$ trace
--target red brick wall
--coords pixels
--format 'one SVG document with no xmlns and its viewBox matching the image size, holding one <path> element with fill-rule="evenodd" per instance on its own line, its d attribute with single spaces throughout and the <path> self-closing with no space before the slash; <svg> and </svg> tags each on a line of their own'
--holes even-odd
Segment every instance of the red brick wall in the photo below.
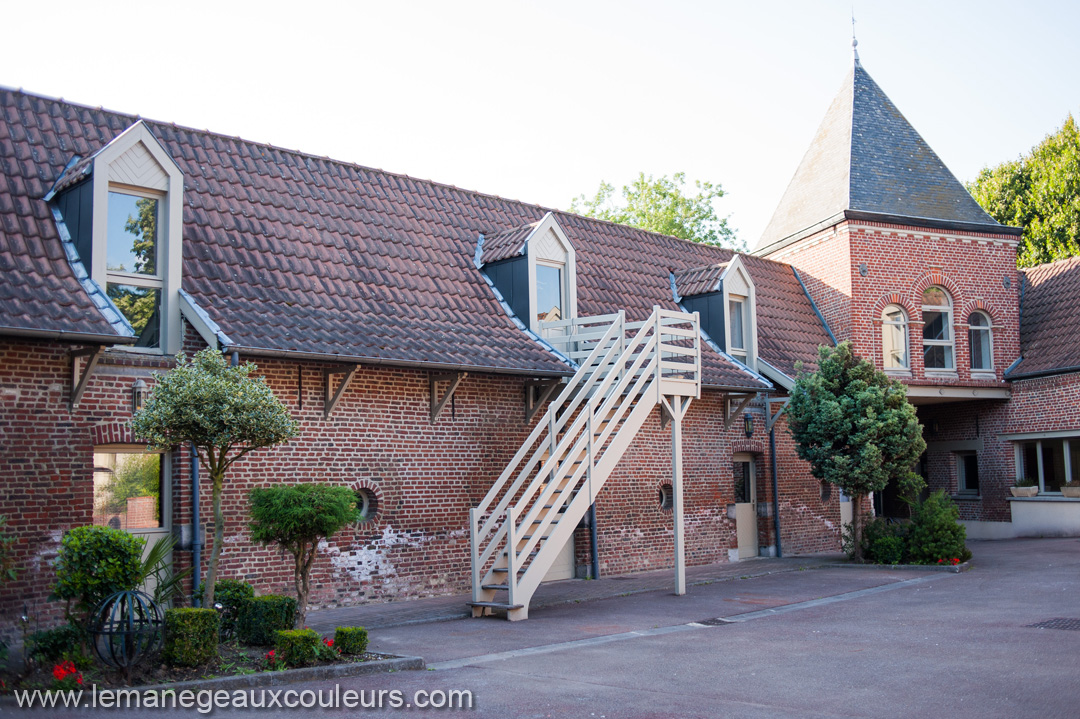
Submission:
<svg viewBox="0 0 1080 719">
<path fill-rule="evenodd" d="M 836 337 L 839 341 L 853 339 L 852 314 L 853 290 L 852 286 L 851 245 L 846 224 L 842 223 L 803 239 L 768 257 L 771 259 L 790 264 L 796 268 L 804 285 Z"/>
<path fill-rule="evenodd" d="M 468 509 L 479 501 L 531 428 L 525 423 L 524 378 L 478 374 L 467 377 L 437 423 L 431 424 L 427 371 L 361 367 L 329 420 L 323 418 L 322 363 L 257 360 L 261 373 L 300 424 L 300 437 L 280 447 L 254 452 L 229 470 L 224 501 L 226 524 L 220 576 L 250 580 L 260 592 L 292 592 L 291 566 L 277 549 L 252 547 L 246 537 L 246 496 L 252 487 L 275 482 L 324 481 L 371 489 L 377 493 L 379 512 L 373 520 L 339 535 L 327 544 L 314 568 L 312 602 L 317 607 L 464 592 L 468 589 Z M 46 604 L 58 542 L 65 529 L 92 522 L 93 446 L 134 441 L 127 429 L 133 381 L 167 365 L 167 360 L 110 351 L 99 365 L 74 413 L 67 406 L 70 378 L 68 348 L 57 343 L 4 340 L 0 348 L 0 512 L 9 516 L 16 541 L 20 577 L 0 596 L 0 621 L 11 630 L 25 603 L 32 616 L 48 625 L 60 609 Z M 735 543 L 734 521 L 727 518 L 727 505 L 733 501 L 732 452 L 753 452 L 758 459 L 758 501 L 769 506 L 772 497 L 764 417 L 757 408 L 754 437 L 744 437 L 741 420 L 723 430 L 724 399 L 709 391 L 691 406 L 683 425 L 687 563 L 725 562 Z M 658 508 L 658 487 L 671 477 L 671 429 L 660 429 L 657 410 L 640 433 L 598 499 L 599 551 L 604 574 L 673 566 L 672 516 Z M 835 549 L 836 500 L 821 504 L 816 481 L 804 487 L 801 475 L 781 469 L 785 550 Z M 173 452 L 173 526 L 191 524 L 190 473 L 187 447 Z M 211 491 L 205 474 L 201 494 L 202 521 L 212 522 Z M 761 517 L 760 545 L 773 545 L 771 517 Z M 588 563 L 588 530 L 578 531 L 578 562 Z M 190 565 L 190 552 L 177 551 L 174 558 L 180 568 Z"/>
</svg>

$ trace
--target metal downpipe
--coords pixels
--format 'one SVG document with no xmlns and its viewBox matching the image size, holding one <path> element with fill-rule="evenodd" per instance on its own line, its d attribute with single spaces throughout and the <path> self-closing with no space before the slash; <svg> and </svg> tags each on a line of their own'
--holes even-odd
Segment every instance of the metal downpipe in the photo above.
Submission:
<svg viewBox="0 0 1080 719">
<path fill-rule="evenodd" d="M 196 447 L 192 443 L 191 450 L 191 461 L 193 516 L 193 536 L 192 541 L 193 563 L 193 594 L 197 594 L 200 588 L 201 582 L 200 572 L 201 564 L 202 536 L 200 522 L 200 498 L 199 487 L 200 483 L 199 466 L 199 457 Z M 201 606 L 201 601 L 193 596 L 193 606 Z"/>
<path fill-rule="evenodd" d="M 774 525 L 774 529 L 776 537 L 776 557 L 782 557 L 781 536 L 778 487 L 775 432 L 775 428 L 771 427 L 769 431 L 770 457 L 770 463 L 772 478 Z M 768 404 L 766 404 L 767 409 L 766 413 L 768 414 Z"/>
</svg>

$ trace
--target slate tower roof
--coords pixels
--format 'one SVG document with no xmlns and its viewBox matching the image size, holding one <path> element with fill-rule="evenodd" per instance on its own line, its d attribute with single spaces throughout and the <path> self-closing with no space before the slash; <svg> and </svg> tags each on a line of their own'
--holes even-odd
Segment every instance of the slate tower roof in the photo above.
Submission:
<svg viewBox="0 0 1080 719">
<path fill-rule="evenodd" d="M 810 230 L 827 227 L 845 218 L 885 221 L 967 231 L 1012 232 L 997 222 L 983 210 L 865 70 L 856 56 L 842 87 L 838 92 L 754 252 L 767 255 Z"/>
</svg>

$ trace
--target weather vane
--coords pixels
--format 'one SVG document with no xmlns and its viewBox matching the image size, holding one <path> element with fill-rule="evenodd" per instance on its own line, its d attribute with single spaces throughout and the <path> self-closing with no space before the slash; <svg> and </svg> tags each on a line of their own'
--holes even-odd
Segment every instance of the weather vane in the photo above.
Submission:
<svg viewBox="0 0 1080 719">
<path fill-rule="evenodd" d="M 851 15 L 852 29 L 852 39 L 853 59 L 857 64 L 859 61 L 859 57 L 857 49 L 858 42 L 856 38 L 855 27 L 856 20 L 854 14 L 854 9 L 852 5 Z"/>
</svg>

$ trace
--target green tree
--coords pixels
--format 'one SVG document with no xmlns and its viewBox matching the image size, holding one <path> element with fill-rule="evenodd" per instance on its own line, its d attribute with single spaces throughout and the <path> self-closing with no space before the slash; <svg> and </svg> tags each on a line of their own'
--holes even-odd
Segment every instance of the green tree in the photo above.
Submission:
<svg viewBox="0 0 1080 719">
<path fill-rule="evenodd" d="M 623 205 L 616 205 L 612 198 L 616 189 L 610 184 L 603 181 L 592 200 L 583 195 L 572 200 L 571 212 L 705 244 L 730 246 L 736 244 L 735 231 L 727 225 L 727 218 L 718 218 L 713 201 L 725 195 L 720 185 L 700 181 L 694 182 L 698 193 L 692 197 L 684 193 L 685 173 L 675 173 L 670 180 L 666 175 L 656 179 L 642 172 L 634 182 L 622 188 Z"/>
<path fill-rule="evenodd" d="M 298 425 L 262 378 L 253 376 L 256 366 L 249 363 L 230 367 L 220 352 L 210 347 L 196 353 L 191 360 L 178 355 L 176 367 L 165 373 L 157 375 L 157 380 L 143 408 L 135 414 L 131 424 L 133 433 L 152 448 L 166 449 L 188 441 L 194 445 L 211 481 L 214 522 L 214 536 L 204 594 L 206 606 L 212 606 L 224 531 L 222 504 L 223 484 L 229 467 L 251 451 L 284 443 L 298 434 Z"/>
<path fill-rule="evenodd" d="M 304 628 L 310 587 L 310 574 L 321 540 L 331 537 L 343 528 L 359 519 L 357 496 L 350 488 L 316 483 L 254 488 L 250 493 L 251 535 L 254 542 L 261 544 L 277 544 L 294 557 L 294 575 L 297 597 L 296 628 Z"/>
<path fill-rule="evenodd" d="M 967 186 L 972 195 L 993 218 L 1007 225 L 1023 227 L 1024 232 L 1018 252 L 1018 265 L 1031 266 L 1080 254 L 1080 130 L 1070 113 L 1061 127 L 1019 159 L 984 168 L 975 180 Z"/>
<path fill-rule="evenodd" d="M 891 480 L 897 480 L 903 495 L 912 497 L 922 490 L 923 480 L 911 470 L 926 447 L 914 407 L 907 401 L 904 386 L 853 353 L 850 342 L 844 342 L 834 348 L 819 347 L 818 370 L 812 373 L 801 373 L 791 391 L 791 399 L 784 411 L 800 457 L 808 462 L 814 477 L 838 485 L 853 501 L 852 533 L 854 541 L 854 559 L 862 562 L 861 504 L 868 493 L 882 491 Z"/>
</svg>

